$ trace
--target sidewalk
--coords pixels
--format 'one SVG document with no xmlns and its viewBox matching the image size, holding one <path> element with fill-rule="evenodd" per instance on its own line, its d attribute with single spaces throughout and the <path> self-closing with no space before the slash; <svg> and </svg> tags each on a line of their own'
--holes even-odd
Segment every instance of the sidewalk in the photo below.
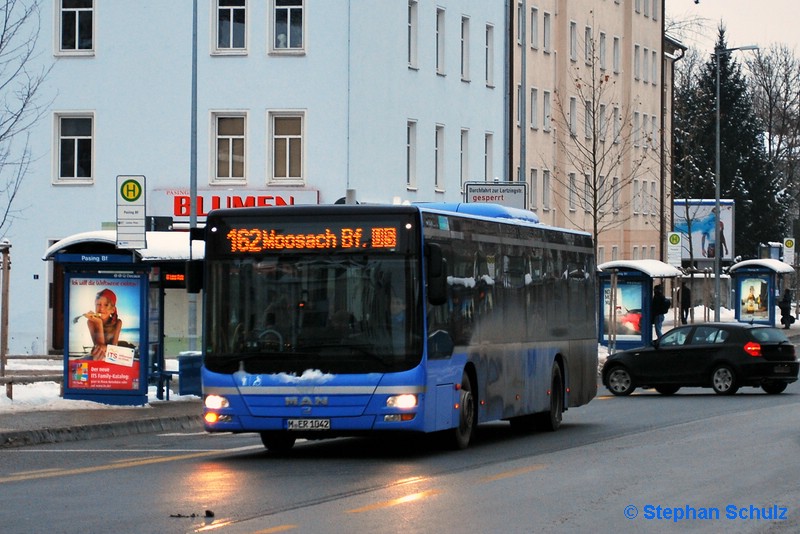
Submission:
<svg viewBox="0 0 800 534">
<path fill-rule="evenodd" d="M 0 448 L 83 440 L 130 435 L 144 433 L 178 431 L 202 431 L 202 405 L 199 399 L 168 401 L 156 401 L 142 407 L 113 407 L 93 409 L 60 410 L 0 413 Z"/>
</svg>

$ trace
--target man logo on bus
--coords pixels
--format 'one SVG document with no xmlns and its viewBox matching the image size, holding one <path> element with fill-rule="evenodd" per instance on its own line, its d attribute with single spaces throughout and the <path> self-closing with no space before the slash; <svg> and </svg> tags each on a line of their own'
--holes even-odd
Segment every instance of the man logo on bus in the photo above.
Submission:
<svg viewBox="0 0 800 534">
<path fill-rule="evenodd" d="M 285 406 L 328 406 L 328 397 L 323 397 L 317 396 L 313 397 L 306 396 L 302 397 L 285 397 Z"/>
</svg>

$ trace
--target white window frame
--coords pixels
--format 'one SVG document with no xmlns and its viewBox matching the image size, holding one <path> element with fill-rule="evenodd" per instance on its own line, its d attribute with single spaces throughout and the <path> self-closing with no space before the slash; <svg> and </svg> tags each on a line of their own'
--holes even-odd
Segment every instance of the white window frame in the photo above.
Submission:
<svg viewBox="0 0 800 534">
<path fill-rule="evenodd" d="M 434 188 L 436 192 L 444 192 L 445 176 L 445 128 L 443 124 L 436 124 L 435 128 L 434 149 Z"/>
<path fill-rule="evenodd" d="M 574 21 L 569 21 L 569 56 L 571 61 L 573 62 L 577 61 L 577 23 Z"/>
<path fill-rule="evenodd" d="M 485 28 L 485 41 L 484 45 L 485 53 L 484 63 L 485 71 L 485 83 L 487 87 L 494 87 L 494 26 L 488 23 Z"/>
<path fill-rule="evenodd" d="M 658 20 L 659 6 L 659 1 L 661 0 L 652 0 L 652 18 L 653 22 Z"/>
<path fill-rule="evenodd" d="M 612 113 L 613 129 L 613 142 L 616 144 L 620 143 L 621 131 L 621 119 L 620 108 L 618 105 L 614 105 Z"/>
<path fill-rule="evenodd" d="M 435 66 L 437 74 L 441 75 L 445 75 L 445 47 L 446 39 L 445 30 L 446 26 L 445 9 L 439 7 L 436 9 L 435 28 Z"/>
<path fill-rule="evenodd" d="M 464 184 L 469 181 L 469 129 L 465 128 L 462 128 L 460 134 L 460 167 L 459 171 L 460 177 L 461 191 L 463 194 L 464 188 Z"/>
<path fill-rule="evenodd" d="M 530 181 L 529 185 L 530 189 L 530 209 L 535 211 L 538 207 L 538 170 L 534 168 L 530 168 Z"/>
<path fill-rule="evenodd" d="M 211 111 L 210 116 L 211 147 L 210 156 L 211 173 L 209 171 L 209 180 L 211 184 L 246 184 L 247 178 L 247 126 L 248 122 L 247 117 L 247 112 L 239 110 L 235 111 Z M 242 119 L 242 135 L 221 135 L 218 130 L 220 119 Z M 223 139 L 229 142 L 228 152 L 231 157 L 228 163 L 228 168 L 231 172 L 231 176 L 219 176 L 219 158 L 220 144 Z M 236 139 L 242 140 L 242 176 L 232 176 L 234 163 L 233 158 L 233 144 Z"/>
<path fill-rule="evenodd" d="M 470 47 L 470 41 L 469 37 L 470 29 L 470 18 L 462 15 L 461 22 L 461 52 L 460 56 L 461 60 L 461 77 L 462 81 L 470 81 L 470 71 L 469 67 L 470 59 L 469 53 Z"/>
<path fill-rule="evenodd" d="M 530 125 L 531 129 L 537 130 L 539 127 L 538 92 L 538 88 L 533 87 L 535 88 L 531 88 L 530 99 Z"/>
<path fill-rule="evenodd" d="M 270 26 L 268 52 L 275 55 L 302 55 L 306 53 L 307 41 L 306 23 L 305 0 L 270 0 Z M 276 42 L 279 38 L 278 27 L 277 29 L 279 11 L 287 11 L 287 19 L 289 22 L 298 10 L 300 12 L 301 22 L 300 30 L 301 34 L 301 46 L 290 47 L 291 39 L 291 24 L 287 22 L 287 30 L 289 34 L 284 36 L 286 40 L 286 46 L 276 46 Z M 286 6 L 278 5 L 280 1 L 294 1 L 299 2 L 299 5 Z"/>
<path fill-rule="evenodd" d="M 649 83 L 649 75 L 650 71 L 649 66 L 649 49 L 646 47 L 643 48 L 642 71 L 642 81 L 645 83 Z"/>
<path fill-rule="evenodd" d="M 550 190 L 551 186 L 550 181 L 550 170 L 546 169 L 543 169 L 542 174 L 542 208 L 545 212 L 550 210 Z"/>
<path fill-rule="evenodd" d="M 583 197 L 584 195 L 583 203 L 584 211 L 589 214 L 593 209 L 594 200 L 592 192 L 592 175 L 588 173 L 584 173 L 584 190 Z"/>
<path fill-rule="evenodd" d="M 92 0 L 92 6 L 88 8 L 63 8 L 63 0 L 56 0 L 53 4 L 56 11 L 55 20 L 57 21 L 54 47 L 57 56 L 94 56 L 96 47 L 96 9 L 95 2 Z M 75 48 L 62 48 L 64 27 L 64 17 L 67 12 L 73 13 L 75 17 Z M 78 48 L 79 44 L 79 32 L 80 26 L 78 22 L 82 15 L 86 16 L 87 12 L 91 17 L 91 48 Z"/>
<path fill-rule="evenodd" d="M 536 6 L 531 8 L 530 27 L 530 34 L 531 32 L 530 44 L 532 49 L 539 49 L 539 10 Z"/>
<path fill-rule="evenodd" d="M 417 186 L 417 121 L 408 119 L 406 133 L 406 187 L 410 190 L 415 190 Z"/>
<path fill-rule="evenodd" d="M 652 206 L 650 216 L 655 217 L 658 213 L 658 208 L 660 204 L 657 197 L 657 190 L 655 181 L 650 181 L 650 195 Z"/>
<path fill-rule="evenodd" d="M 599 137 L 600 141 L 605 141 L 607 132 L 608 122 L 607 111 L 607 107 L 605 103 L 601 103 L 599 107 L 599 114 L 600 114 L 598 123 Z"/>
<path fill-rule="evenodd" d="M 584 137 L 587 139 L 591 139 L 593 135 L 593 129 L 594 123 L 592 115 L 593 115 L 593 111 L 592 100 L 585 100 L 584 113 Z"/>
<path fill-rule="evenodd" d="M 619 212 L 621 206 L 620 201 L 620 181 L 618 176 L 614 176 L 612 179 L 612 209 L 614 213 Z"/>
<path fill-rule="evenodd" d="M 607 52 L 606 33 L 601 31 L 599 38 L 599 64 L 600 70 L 606 71 L 607 66 Z"/>
<path fill-rule="evenodd" d="M 638 81 L 641 77 L 641 48 L 639 44 L 635 44 L 634 47 L 633 67 L 634 69 L 634 79 Z"/>
<path fill-rule="evenodd" d="M 641 210 L 641 201 L 640 194 L 639 179 L 634 179 L 633 181 L 632 194 L 633 192 L 632 205 L 633 215 L 638 215 Z"/>
<path fill-rule="evenodd" d="M 53 185 L 75 184 L 84 185 L 94 183 L 95 161 L 95 117 L 94 112 L 87 111 L 85 112 L 72 111 L 68 112 L 58 112 L 54 113 L 54 148 L 52 152 L 53 156 Z M 78 162 L 76 157 L 73 163 L 73 168 L 75 176 L 61 176 L 61 153 L 62 141 L 71 139 L 74 153 L 78 152 L 77 148 L 77 143 L 87 139 L 90 141 L 90 163 L 89 176 L 85 176 L 79 177 L 77 172 Z M 87 119 L 91 121 L 91 132 L 88 136 L 84 135 L 74 135 L 66 136 L 62 134 L 62 119 Z"/>
<path fill-rule="evenodd" d="M 633 118 L 633 146 L 637 148 L 640 144 L 641 133 L 640 126 L 640 112 L 635 110 Z"/>
<path fill-rule="evenodd" d="M 551 130 L 551 122 L 552 118 L 551 115 L 552 110 L 551 103 L 551 92 L 546 90 L 543 93 L 543 108 L 542 127 L 543 131 L 548 132 Z"/>
<path fill-rule="evenodd" d="M 620 42 L 620 39 L 617 35 L 613 37 L 612 54 L 612 63 L 613 71 L 616 75 L 620 73 L 621 61 Z"/>
<path fill-rule="evenodd" d="M 657 53 L 656 49 L 651 51 L 652 57 L 652 64 L 651 62 L 652 72 L 651 81 L 653 85 L 657 85 L 658 77 L 658 64 Z"/>
<path fill-rule="evenodd" d="M 272 110 L 268 112 L 269 144 L 267 177 L 268 175 L 268 185 L 306 185 L 306 167 L 305 163 L 306 149 L 306 113 L 302 110 Z M 276 118 L 298 118 L 300 122 L 300 133 L 283 136 L 290 144 L 292 140 L 299 140 L 300 146 L 300 153 L 299 160 L 300 172 L 299 176 L 275 176 L 276 157 L 285 157 L 287 173 L 290 168 L 290 158 L 292 150 L 287 146 L 286 154 L 277 154 L 276 139 L 278 138 L 275 127 Z"/>
<path fill-rule="evenodd" d="M 584 41 L 584 46 L 585 64 L 588 66 L 592 65 L 594 59 L 593 57 L 594 53 L 593 48 L 593 31 L 591 26 L 585 26 Z"/>
<path fill-rule="evenodd" d="M 213 23 L 213 34 L 212 49 L 211 53 L 215 55 L 246 55 L 247 53 L 249 38 L 249 17 L 247 0 L 241 0 L 242 6 L 220 6 L 220 0 L 214 0 Z M 244 44 L 240 47 L 233 46 L 233 19 L 236 11 L 242 11 L 244 14 Z M 231 27 L 228 43 L 231 46 L 220 46 L 220 15 L 223 11 L 227 11 L 230 15 Z"/>
<path fill-rule="evenodd" d="M 493 133 L 487 131 L 484 135 L 484 181 L 493 181 Z"/>
<path fill-rule="evenodd" d="M 551 51 L 552 29 L 551 14 L 547 12 L 544 12 L 543 17 L 543 41 L 542 45 L 544 52 L 549 54 Z"/>
<path fill-rule="evenodd" d="M 568 175 L 568 207 L 570 212 L 575 212 L 577 205 L 577 192 L 576 173 L 570 172 Z"/>
<path fill-rule="evenodd" d="M 569 130 L 570 136 L 577 136 L 577 98 L 573 96 L 569 100 Z"/>
<path fill-rule="evenodd" d="M 409 0 L 408 7 L 407 49 L 408 59 L 408 67 L 412 69 L 418 69 L 418 0 Z"/>
</svg>

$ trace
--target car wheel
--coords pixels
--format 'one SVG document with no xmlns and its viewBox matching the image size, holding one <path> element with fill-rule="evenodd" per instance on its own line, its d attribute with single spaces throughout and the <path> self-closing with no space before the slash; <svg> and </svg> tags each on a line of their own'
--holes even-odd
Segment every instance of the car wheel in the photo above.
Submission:
<svg viewBox="0 0 800 534">
<path fill-rule="evenodd" d="M 724 364 L 716 367 L 712 373 L 711 378 L 711 384 L 715 393 L 722 395 L 734 395 L 738 390 L 739 386 L 737 382 L 736 376 L 733 370 L 730 366 Z"/>
<path fill-rule="evenodd" d="M 631 394 L 635 388 L 635 385 L 631 376 L 627 369 L 621 366 L 616 366 L 608 371 L 606 382 L 607 387 L 611 393 L 617 396 L 626 396 Z"/>
<path fill-rule="evenodd" d="M 663 395 L 672 395 L 676 393 L 680 388 L 680 386 L 668 385 L 661 385 L 654 388 L 657 392 Z"/>
<path fill-rule="evenodd" d="M 785 382 L 767 382 L 762 385 L 762 389 L 768 394 L 779 394 L 783 392 L 787 387 L 789 385 Z"/>
<path fill-rule="evenodd" d="M 277 454 L 284 454 L 291 450 L 295 443 L 296 438 L 285 433 L 262 432 L 260 435 L 262 443 L 269 452 Z"/>
<path fill-rule="evenodd" d="M 555 363 L 552 371 L 549 410 L 547 411 L 534 414 L 535 428 L 546 431 L 556 431 L 561 425 L 563 415 L 564 399 L 563 391 L 564 393 L 563 382 L 560 367 Z"/>
</svg>

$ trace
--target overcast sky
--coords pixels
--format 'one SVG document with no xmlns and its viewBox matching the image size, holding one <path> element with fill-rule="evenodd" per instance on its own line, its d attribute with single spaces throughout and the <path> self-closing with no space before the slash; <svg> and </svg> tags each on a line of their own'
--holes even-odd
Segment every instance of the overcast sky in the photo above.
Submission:
<svg viewBox="0 0 800 534">
<path fill-rule="evenodd" d="M 798 31 L 798 15 L 800 15 L 800 0 L 699 0 L 699 5 L 692 0 L 666 0 L 667 19 L 685 19 L 691 17 L 699 17 L 706 19 L 707 29 L 704 35 L 696 35 L 684 39 L 685 44 L 693 46 L 701 50 L 706 50 L 710 53 L 713 49 L 718 23 L 722 20 L 726 28 L 727 44 L 731 47 L 754 45 L 765 48 L 775 43 L 785 44 L 800 55 L 800 31 Z"/>
</svg>

